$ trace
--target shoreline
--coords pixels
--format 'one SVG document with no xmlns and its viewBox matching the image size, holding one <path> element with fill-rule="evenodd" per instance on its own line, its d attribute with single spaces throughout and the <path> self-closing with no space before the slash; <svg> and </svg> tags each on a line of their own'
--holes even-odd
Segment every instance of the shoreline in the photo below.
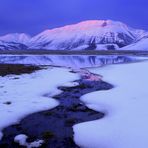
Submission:
<svg viewBox="0 0 148 148">
<path fill-rule="evenodd" d="M 148 51 L 134 50 L 107 50 L 109 51 L 103 50 L 79 50 L 75 51 L 73 50 L 54 50 L 38 49 L 29 49 L 23 50 L 25 49 L 21 49 L 19 50 L 8 50 L 6 51 L 0 50 L 0 55 L 9 55 L 7 54 L 14 55 L 95 55 L 93 56 L 102 55 L 121 55 L 138 56 L 148 56 Z"/>
</svg>

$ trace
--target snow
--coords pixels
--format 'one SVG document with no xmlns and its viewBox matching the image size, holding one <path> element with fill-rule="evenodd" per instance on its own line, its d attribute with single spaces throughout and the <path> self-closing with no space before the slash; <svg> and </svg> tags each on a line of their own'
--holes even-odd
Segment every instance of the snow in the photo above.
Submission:
<svg viewBox="0 0 148 148">
<path fill-rule="evenodd" d="M 123 23 L 117 21 L 105 20 L 87 20 L 89 21 L 84 21 L 79 23 L 62 27 L 49 30 L 46 30 L 32 38 L 30 41 L 29 46 L 30 49 L 48 49 L 53 50 L 58 49 L 62 50 L 69 49 L 77 50 L 84 49 L 90 45 L 88 44 L 95 42 L 96 46 L 102 43 L 107 44 L 112 44 L 121 43 L 129 42 L 129 37 L 133 42 L 142 37 L 146 35 L 146 31 L 141 30 L 133 29 L 129 27 Z M 121 37 L 121 33 L 123 36 L 125 37 Z"/>
<path fill-rule="evenodd" d="M 44 140 L 37 140 L 33 142 L 29 143 L 27 142 L 28 136 L 27 136 L 23 134 L 19 134 L 21 135 L 17 135 L 14 139 L 14 142 L 19 143 L 20 146 L 24 146 L 28 148 L 37 148 L 41 146 L 42 146 L 42 145 L 44 142 Z"/>
<path fill-rule="evenodd" d="M 95 50 L 118 50 L 119 49 L 118 45 L 114 44 L 98 44 Z M 110 49 L 107 48 L 111 47 L 110 48 Z"/>
<path fill-rule="evenodd" d="M 29 136 L 27 136 L 23 134 L 19 134 L 21 135 L 17 135 L 14 139 L 14 143 L 15 142 L 20 144 L 20 146 L 26 146 L 27 145 L 26 141 L 28 137 Z"/>
<path fill-rule="evenodd" d="M 61 86 L 68 87 L 74 87 L 79 86 L 79 83 L 77 82 L 69 82 L 64 84 Z"/>
<path fill-rule="evenodd" d="M 148 126 L 147 128 L 148 120 L 148 93 L 147 89 L 148 85 L 148 78 L 147 80 L 148 72 L 148 61 L 141 62 L 132 64 L 121 64 L 103 67 L 104 68 L 100 68 L 88 69 L 93 73 L 102 75 L 104 81 L 108 82 L 114 85 L 114 88 L 109 90 L 103 91 L 98 91 L 87 94 L 81 97 L 81 100 L 90 108 L 94 110 L 103 112 L 105 113 L 105 117 L 99 120 L 82 123 L 77 125 L 73 126 L 74 132 L 74 137 L 75 141 L 79 146 L 87 148 L 99 148 L 97 147 L 104 148 L 144 148 L 148 147 L 148 139 L 147 141 L 148 133 Z"/>
<path fill-rule="evenodd" d="M 31 38 L 30 36 L 24 33 L 13 33 L 11 34 L 7 34 L 3 36 L 0 36 L 0 40 L 6 42 L 12 42 L 24 44 L 27 44 Z"/>
<path fill-rule="evenodd" d="M 72 49 L 76 51 L 77 50 L 78 51 L 84 49 L 86 49 L 90 46 L 88 45 L 81 45 L 75 48 Z"/>
<path fill-rule="evenodd" d="M 148 51 L 148 38 L 144 38 L 135 43 L 130 45 L 120 49 L 125 50 L 135 50 Z"/>
<path fill-rule="evenodd" d="M 2 36 L 0 36 L 0 50 L 18 50 L 27 49 L 27 46 L 31 38 L 30 36 L 24 33 L 11 33 L 13 34 L 9 34 Z"/>
<path fill-rule="evenodd" d="M 69 82 L 79 79 L 78 75 L 73 73 L 70 73 L 68 69 L 64 68 L 48 68 L 43 70 L 37 71 L 31 74 L 25 74 L 17 76 L 15 75 L 9 75 L 4 77 L 0 77 L 0 112 L 1 117 L 0 122 L 0 131 L 6 127 L 10 125 L 18 123 L 21 119 L 28 115 L 36 112 L 50 109 L 56 107 L 60 103 L 45 94 L 51 93 L 55 93 L 53 94 L 59 93 L 57 87 Z M 0 134 L 0 140 L 2 136 L 2 135 L 1 131 Z M 6 103 L 9 102 L 10 104 Z"/>
<path fill-rule="evenodd" d="M 113 45 L 110 47 L 114 46 L 114 50 L 122 47 L 123 46 L 129 45 L 138 41 L 144 37 L 148 36 L 148 32 L 143 30 L 130 28 L 130 27 L 123 23 L 118 21 L 106 20 L 87 20 L 89 21 L 85 21 L 75 24 L 69 25 L 62 27 L 46 30 L 32 37 L 24 33 L 13 33 L 7 34 L 3 36 L 0 36 L 0 49 L 3 50 L 13 50 L 18 49 L 16 50 L 26 49 L 24 50 L 33 49 L 38 49 L 59 50 L 66 50 L 70 49 L 75 50 L 80 50 L 91 49 L 94 44 L 96 46 L 96 50 L 108 50 L 108 45 Z"/>
<path fill-rule="evenodd" d="M 29 148 L 36 148 L 41 147 L 44 142 L 43 140 L 39 140 L 35 141 L 31 143 L 30 144 L 28 147 Z"/>
</svg>

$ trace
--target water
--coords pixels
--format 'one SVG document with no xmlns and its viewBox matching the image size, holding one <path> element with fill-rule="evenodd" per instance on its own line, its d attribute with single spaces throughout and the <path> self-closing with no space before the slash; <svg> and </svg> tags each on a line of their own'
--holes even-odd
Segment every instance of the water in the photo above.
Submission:
<svg viewBox="0 0 148 148">
<path fill-rule="evenodd" d="M 107 64 L 121 63 L 125 63 L 135 61 L 142 58 L 127 56 L 80 56 L 82 55 L 76 56 L 69 56 L 51 55 L 44 55 L 40 56 L 34 55 L 1 55 L 0 58 L 0 63 L 3 64 L 23 64 L 40 65 L 46 65 L 63 66 L 75 68 L 79 68 L 90 67 L 99 66 Z"/>
</svg>

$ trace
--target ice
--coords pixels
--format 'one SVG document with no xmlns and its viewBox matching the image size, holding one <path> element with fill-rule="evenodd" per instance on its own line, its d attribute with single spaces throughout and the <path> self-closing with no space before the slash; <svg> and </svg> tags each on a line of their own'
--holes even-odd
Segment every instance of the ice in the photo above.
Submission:
<svg viewBox="0 0 148 148">
<path fill-rule="evenodd" d="M 53 93 L 55 94 L 60 92 L 57 89 L 57 87 L 69 82 L 79 79 L 78 75 L 73 73 L 68 72 L 71 70 L 64 68 L 50 68 L 38 71 L 31 74 L 24 74 L 19 76 L 13 75 L 6 76 L 4 77 L 0 77 L 0 127 L 0 131 L 6 127 L 10 125 L 18 123 L 20 120 L 26 116 L 35 112 L 46 110 L 56 107 L 59 103 L 59 102 L 53 99 L 47 95 L 46 94 L 55 92 Z M 2 133 L 0 132 L 1 137 L 2 137 Z"/>
<path fill-rule="evenodd" d="M 148 72 L 148 61 L 138 63 L 130 64 L 125 64 L 108 66 L 101 68 L 88 69 L 92 72 L 103 76 L 103 80 L 110 83 L 114 85 L 113 89 L 106 91 L 99 91 L 90 93 L 85 95 L 80 98 L 90 108 L 94 110 L 103 112 L 105 113 L 105 117 L 99 120 L 78 124 L 73 127 L 74 131 L 74 137 L 75 141 L 79 146 L 87 148 L 144 148 L 148 147 L 148 139 L 147 141 L 148 133 L 148 93 L 147 89 L 148 85 L 148 78 L 147 80 Z"/>
</svg>

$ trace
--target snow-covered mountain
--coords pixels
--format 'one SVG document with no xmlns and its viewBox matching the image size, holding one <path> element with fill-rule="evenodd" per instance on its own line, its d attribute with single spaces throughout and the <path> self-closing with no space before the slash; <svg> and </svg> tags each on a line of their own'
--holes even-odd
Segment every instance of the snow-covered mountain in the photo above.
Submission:
<svg viewBox="0 0 148 148">
<path fill-rule="evenodd" d="M 136 30 L 131 28 L 124 24 L 123 23 L 109 20 L 89 20 L 91 21 L 86 21 L 76 24 L 63 27 L 50 30 L 47 30 L 32 38 L 30 42 L 30 48 L 35 49 L 52 49 L 50 50 L 59 49 L 63 50 L 67 49 L 69 50 L 88 49 L 92 49 L 90 50 L 97 49 L 117 49 L 128 45 L 133 43 L 137 40 L 138 40 L 146 34 L 146 32 L 142 30 Z"/>
<path fill-rule="evenodd" d="M 28 35 L 24 33 L 19 33 L 21 34 L 17 33 L 11 33 L 13 34 L 9 34 L 2 36 L 0 36 L 0 41 L 7 42 L 19 43 L 24 44 L 28 44 L 29 40 L 30 42 L 31 37 Z"/>
<path fill-rule="evenodd" d="M 11 33 L 13 34 L 9 34 L 2 36 L 0 36 L 0 50 L 10 50 L 23 49 L 27 49 L 28 47 L 27 45 L 31 38 L 29 35 L 22 33 L 18 34 L 20 33 Z"/>
<path fill-rule="evenodd" d="M 28 49 L 28 46 L 26 45 L 21 43 L 11 42 L 0 41 L 0 50 L 17 50 L 24 49 Z"/>
<path fill-rule="evenodd" d="M 30 49 L 37 49 L 58 50 L 116 50 L 120 49 L 127 50 L 128 47 L 131 51 L 137 49 L 142 50 L 147 49 L 148 45 L 146 39 L 147 41 L 148 32 L 147 32 L 143 30 L 134 29 L 129 27 L 123 23 L 115 21 L 107 20 L 90 20 L 88 21 L 80 22 L 80 23 L 72 25 L 70 25 L 58 28 L 47 30 L 31 38 L 31 37 L 23 33 L 19 34 L 20 33 L 9 34 L 0 37 L 0 49 L 3 50 L 25 49 L 29 50 Z M 141 49 L 134 46 L 139 46 L 139 44 L 145 46 L 146 48 Z"/>
</svg>

